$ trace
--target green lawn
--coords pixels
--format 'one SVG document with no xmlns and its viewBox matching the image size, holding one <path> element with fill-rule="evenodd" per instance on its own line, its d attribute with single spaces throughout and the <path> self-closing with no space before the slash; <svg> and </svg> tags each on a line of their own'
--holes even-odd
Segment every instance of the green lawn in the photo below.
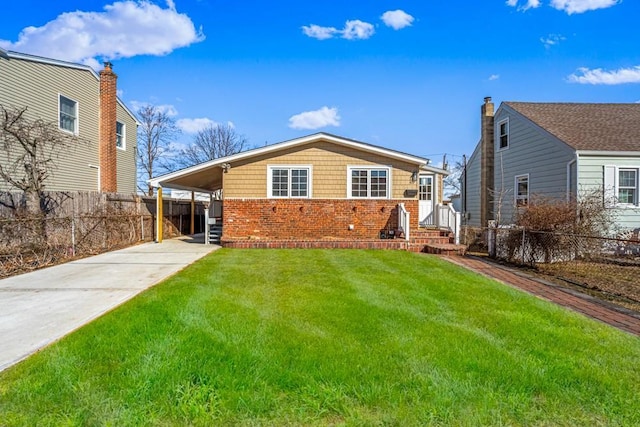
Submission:
<svg viewBox="0 0 640 427">
<path fill-rule="evenodd" d="M 0 425 L 15 425 L 415 425 L 640 425 L 640 339 L 634 337 L 461 269 L 437 258 L 397 251 L 304 250 L 230 250 L 222 249 L 56 344 L 0 374 Z"/>
</svg>

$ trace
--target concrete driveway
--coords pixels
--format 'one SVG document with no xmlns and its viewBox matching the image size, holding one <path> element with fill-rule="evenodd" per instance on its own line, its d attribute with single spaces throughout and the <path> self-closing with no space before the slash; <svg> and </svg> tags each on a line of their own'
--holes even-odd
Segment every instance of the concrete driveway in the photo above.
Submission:
<svg viewBox="0 0 640 427">
<path fill-rule="evenodd" d="M 220 246 L 204 244 L 201 236 L 164 240 L 161 244 L 147 243 L 0 280 L 0 371 L 5 369 L 112 309 L 178 271 Z"/>
</svg>

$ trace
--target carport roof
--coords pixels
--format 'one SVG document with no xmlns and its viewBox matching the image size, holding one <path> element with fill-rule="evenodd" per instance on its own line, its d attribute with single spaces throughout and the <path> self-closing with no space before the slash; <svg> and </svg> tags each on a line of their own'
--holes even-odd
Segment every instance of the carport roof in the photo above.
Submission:
<svg viewBox="0 0 640 427">
<path fill-rule="evenodd" d="M 239 160 L 243 160 L 293 147 L 316 142 L 325 141 L 357 149 L 363 151 L 382 155 L 391 158 L 415 164 L 423 168 L 429 163 L 428 159 L 354 140 L 326 133 L 317 133 L 311 135 L 282 142 L 216 159 L 154 178 L 148 181 L 153 187 L 162 187 L 198 191 L 215 191 L 222 188 L 222 171 L 223 167 Z M 445 170 L 439 170 L 440 173 L 447 174 Z M 432 167 L 428 169 L 437 169 Z"/>
</svg>

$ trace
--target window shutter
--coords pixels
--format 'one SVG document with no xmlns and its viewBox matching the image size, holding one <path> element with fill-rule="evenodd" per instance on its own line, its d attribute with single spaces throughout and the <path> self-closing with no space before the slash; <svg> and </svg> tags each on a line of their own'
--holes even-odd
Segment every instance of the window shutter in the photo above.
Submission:
<svg viewBox="0 0 640 427">
<path fill-rule="evenodd" d="M 617 199 L 616 195 L 617 181 L 617 170 L 616 166 L 610 165 L 604 165 L 604 186 L 603 190 L 604 202 L 605 207 L 614 207 Z"/>
</svg>

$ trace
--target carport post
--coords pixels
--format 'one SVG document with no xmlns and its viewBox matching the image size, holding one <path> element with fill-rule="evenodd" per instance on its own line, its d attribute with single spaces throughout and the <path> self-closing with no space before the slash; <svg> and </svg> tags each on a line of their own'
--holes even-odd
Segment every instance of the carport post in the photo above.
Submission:
<svg viewBox="0 0 640 427">
<path fill-rule="evenodd" d="M 191 201 L 190 222 L 190 235 L 191 235 L 195 234 L 195 229 L 194 225 L 195 219 L 195 193 L 193 190 L 191 193 Z"/>
<path fill-rule="evenodd" d="M 156 231 L 157 229 L 156 238 L 156 243 L 162 243 L 163 237 L 163 204 L 162 191 L 162 187 L 157 187 L 156 211 Z"/>
</svg>

